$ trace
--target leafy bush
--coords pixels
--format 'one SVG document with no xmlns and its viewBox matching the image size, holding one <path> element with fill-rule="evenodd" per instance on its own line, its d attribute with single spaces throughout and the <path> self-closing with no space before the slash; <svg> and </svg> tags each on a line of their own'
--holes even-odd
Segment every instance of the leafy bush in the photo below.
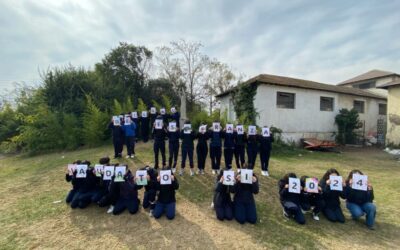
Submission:
<svg viewBox="0 0 400 250">
<path fill-rule="evenodd" d="M 93 102 L 91 98 L 87 95 L 87 100 L 86 109 L 83 115 L 83 125 L 82 132 L 84 141 L 86 145 L 92 146 L 101 145 L 105 138 L 105 132 L 107 128 L 108 119 L 108 115 L 100 111 L 100 110 Z"/>
<path fill-rule="evenodd" d="M 338 133 L 336 137 L 336 141 L 341 144 L 351 143 L 355 143 L 357 138 L 357 136 L 354 130 L 360 128 L 359 114 L 358 113 L 355 109 L 350 110 L 346 109 L 341 109 L 335 118 L 335 123 L 338 127 Z"/>
</svg>

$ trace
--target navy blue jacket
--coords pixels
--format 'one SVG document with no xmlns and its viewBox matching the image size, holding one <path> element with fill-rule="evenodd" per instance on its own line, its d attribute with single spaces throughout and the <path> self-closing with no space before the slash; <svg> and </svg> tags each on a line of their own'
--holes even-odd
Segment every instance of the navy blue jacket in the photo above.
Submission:
<svg viewBox="0 0 400 250">
<path fill-rule="evenodd" d="M 227 148 L 234 149 L 235 144 L 234 141 L 234 134 L 232 133 L 228 133 L 224 132 L 223 131 L 222 136 L 224 139 L 224 148 Z"/>
<path fill-rule="evenodd" d="M 331 190 L 329 185 L 326 184 L 326 180 L 321 179 L 319 185 L 321 186 L 322 192 L 322 198 L 324 201 L 326 207 L 329 208 L 335 208 L 340 207 L 340 198 L 345 198 L 344 192 L 343 191 Z"/>
<path fill-rule="evenodd" d="M 214 203 L 214 207 L 223 207 L 226 205 L 232 205 L 232 201 L 230 193 L 233 192 L 233 186 L 224 185 L 224 184 L 218 181 L 217 182 L 215 186 L 215 189 L 213 201 Z"/>
<path fill-rule="evenodd" d="M 193 131 L 192 130 L 190 134 L 185 134 L 183 130 L 182 129 L 180 136 L 182 140 L 182 142 L 181 147 L 187 149 L 194 149 L 194 142 L 193 142 L 196 137 Z"/>
<path fill-rule="evenodd" d="M 139 186 L 134 183 L 134 180 L 131 172 L 129 170 L 124 177 L 124 179 L 125 181 L 120 183 L 119 186 L 119 190 L 120 198 L 128 200 L 132 200 L 136 201 L 138 198 L 138 194 L 137 190 L 142 188 L 142 186 Z"/>
<path fill-rule="evenodd" d="M 244 146 L 246 144 L 247 140 L 247 135 L 246 133 L 238 135 L 237 132 L 234 132 L 234 142 L 235 146 Z"/>
<path fill-rule="evenodd" d="M 111 122 L 108 127 L 108 128 L 112 130 L 112 136 L 114 141 L 123 140 L 124 134 L 124 130 L 123 132 L 122 126 L 114 126 L 113 122 Z"/>
<path fill-rule="evenodd" d="M 244 184 L 240 182 L 236 182 L 233 187 L 232 191 L 235 195 L 234 196 L 234 202 L 247 203 L 253 203 L 255 202 L 253 194 L 257 194 L 259 191 L 259 186 L 258 179 L 257 177 L 257 181 L 251 184 Z M 253 174 L 253 176 L 257 176 L 255 175 Z"/>
<path fill-rule="evenodd" d="M 172 202 L 176 202 L 175 194 L 175 190 L 179 189 L 179 184 L 176 178 L 176 176 L 170 185 L 161 185 L 160 182 L 157 182 L 156 185 L 156 190 L 158 190 L 159 191 L 157 199 L 157 201 L 163 203 L 163 204 L 167 204 Z"/>
<path fill-rule="evenodd" d="M 215 132 L 211 130 L 208 131 L 208 136 L 210 139 L 210 147 L 222 147 L 222 131 L 218 132 Z"/>
<path fill-rule="evenodd" d="M 169 132 L 169 131 L 167 132 L 169 141 L 169 143 L 179 143 L 180 135 L 180 133 L 178 129 L 177 131 L 173 132 Z"/>
<path fill-rule="evenodd" d="M 285 188 L 285 185 L 288 184 L 284 180 L 280 180 L 278 183 L 278 187 L 280 196 L 280 200 L 282 204 L 287 201 L 292 202 L 298 205 L 300 205 L 301 194 L 295 193 L 290 193 L 288 188 Z"/>
<path fill-rule="evenodd" d="M 374 198 L 374 195 L 373 190 L 369 190 L 365 191 L 353 189 L 348 183 L 344 189 L 344 191 L 347 203 L 348 202 L 354 203 L 360 205 L 361 205 L 368 202 L 372 202 Z"/>
</svg>

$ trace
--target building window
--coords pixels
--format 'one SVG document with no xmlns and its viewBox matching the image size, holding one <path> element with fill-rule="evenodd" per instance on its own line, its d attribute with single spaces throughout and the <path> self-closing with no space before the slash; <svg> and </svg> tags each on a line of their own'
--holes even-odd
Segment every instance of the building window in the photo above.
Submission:
<svg viewBox="0 0 400 250">
<path fill-rule="evenodd" d="M 321 96 L 320 99 L 320 111 L 333 111 L 334 107 L 334 98 L 330 97 L 325 97 Z"/>
<path fill-rule="evenodd" d="M 295 107 L 295 95 L 294 93 L 278 92 L 277 93 L 277 107 L 279 108 L 294 109 Z"/>
<path fill-rule="evenodd" d="M 386 115 L 387 113 L 387 104 L 379 104 L 379 115 Z"/>
<path fill-rule="evenodd" d="M 368 89 L 377 87 L 376 86 L 376 82 L 366 82 L 368 83 L 363 83 L 356 85 L 354 85 L 355 88 L 364 89 Z"/>
<path fill-rule="evenodd" d="M 364 113 L 364 101 L 362 101 L 354 100 L 353 104 L 353 108 L 359 113 Z"/>
</svg>

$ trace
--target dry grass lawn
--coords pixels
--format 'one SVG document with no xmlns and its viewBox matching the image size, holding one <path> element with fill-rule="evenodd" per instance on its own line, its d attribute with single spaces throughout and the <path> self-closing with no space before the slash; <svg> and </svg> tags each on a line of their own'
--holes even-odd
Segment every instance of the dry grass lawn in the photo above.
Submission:
<svg viewBox="0 0 400 250">
<path fill-rule="evenodd" d="M 94 163 L 102 156 L 109 155 L 113 152 L 111 145 L 92 149 L 83 149 L 71 152 L 50 154 L 31 157 L 25 156 L 12 156 L 0 158 L 0 249 L 160 249 L 226 249 L 230 248 L 243 249 L 295 249 L 299 248 L 310 249 L 320 248 L 339 249 L 353 248 L 362 249 L 392 249 L 400 246 L 400 219 L 398 210 L 400 206 L 400 164 L 389 155 L 377 149 L 346 149 L 343 154 L 296 152 L 286 155 L 272 156 L 270 169 L 271 177 L 260 177 L 260 193 L 256 196 L 259 222 L 255 225 L 240 225 L 234 221 L 226 222 L 217 221 L 214 213 L 209 207 L 211 201 L 214 178 L 209 172 L 203 176 L 191 176 L 178 177 L 180 188 L 177 195 L 177 218 L 170 222 L 164 218 L 157 220 L 148 216 L 148 212 L 142 209 L 135 215 L 124 213 L 119 216 L 106 215 L 106 210 L 93 205 L 83 210 L 73 210 L 63 201 L 71 185 L 64 180 L 65 165 L 77 159 L 87 159 Z M 345 224 L 330 223 L 321 214 L 321 222 L 313 221 L 310 214 L 306 215 L 307 223 L 303 227 L 283 218 L 277 190 L 277 181 L 286 172 L 293 171 L 300 175 L 306 174 L 321 177 L 326 169 L 336 167 L 342 175 L 346 176 L 351 169 L 357 168 L 363 170 L 369 177 L 374 186 L 376 203 L 378 209 L 376 231 L 370 231 L 364 226 L 363 221 L 353 221 L 343 205 L 347 220 Z M 152 161 L 152 144 L 137 145 L 137 157 L 133 160 L 120 159 L 134 169 Z M 211 169 L 208 162 L 207 170 Z"/>
</svg>

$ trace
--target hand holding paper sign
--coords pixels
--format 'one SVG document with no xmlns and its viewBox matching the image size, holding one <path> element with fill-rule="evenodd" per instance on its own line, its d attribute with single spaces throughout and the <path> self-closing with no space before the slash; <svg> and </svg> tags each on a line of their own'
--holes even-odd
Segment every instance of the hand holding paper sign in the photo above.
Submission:
<svg viewBox="0 0 400 250">
<path fill-rule="evenodd" d="M 299 178 L 295 178 L 289 177 L 289 190 L 287 190 L 291 193 L 296 193 L 300 194 L 301 190 L 300 187 L 301 187 L 300 183 L 300 179 Z"/>
<path fill-rule="evenodd" d="M 253 182 L 253 170 L 249 169 L 242 169 L 240 173 L 240 179 L 241 183 L 252 184 Z"/>
<path fill-rule="evenodd" d="M 352 188 L 358 190 L 367 191 L 368 189 L 368 177 L 367 175 L 353 174 L 352 179 Z"/>
<path fill-rule="evenodd" d="M 160 173 L 159 178 L 160 176 L 160 184 L 163 185 L 167 185 L 172 184 L 172 177 L 174 176 L 170 176 L 173 174 L 171 174 L 171 170 L 161 170 Z"/>
<path fill-rule="evenodd" d="M 328 181 L 327 179 L 327 184 L 330 185 L 330 189 L 332 190 L 339 191 L 343 191 L 343 183 L 342 176 L 330 175 Z"/>
<path fill-rule="evenodd" d="M 234 171 L 229 170 L 226 170 L 223 172 L 223 176 L 220 178 L 223 180 L 223 184 L 226 185 L 234 185 L 235 180 L 234 175 L 235 175 Z"/>
<path fill-rule="evenodd" d="M 147 175 L 148 177 L 147 172 L 146 170 L 139 170 L 137 171 L 136 172 L 136 179 L 135 177 L 136 183 L 137 185 L 141 185 L 143 186 L 147 185 L 147 180 L 148 182 Z"/>
</svg>

